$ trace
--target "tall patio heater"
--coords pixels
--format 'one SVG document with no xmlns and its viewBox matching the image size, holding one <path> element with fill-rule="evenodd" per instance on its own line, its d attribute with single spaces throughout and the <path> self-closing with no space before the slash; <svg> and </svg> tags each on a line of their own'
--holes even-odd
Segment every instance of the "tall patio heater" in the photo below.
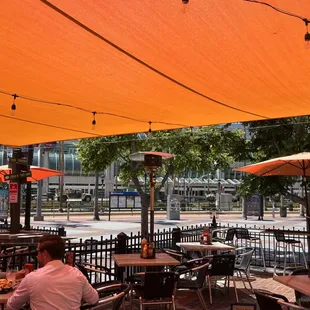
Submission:
<svg viewBox="0 0 310 310">
<path fill-rule="evenodd" d="M 174 155 L 167 153 L 147 151 L 140 152 L 134 153 L 130 155 L 130 159 L 133 161 L 143 162 L 145 170 L 149 173 L 150 187 L 150 200 L 149 205 L 150 221 L 150 232 L 149 230 L 150 238 L 150 242 L 153 242 L 154 230 L 154 201 L 155 185 L 156 181 L 154 175 L 157 171 L 162 165 L 162 160 L 163 160 L 175 157 Z"/>
</svg>

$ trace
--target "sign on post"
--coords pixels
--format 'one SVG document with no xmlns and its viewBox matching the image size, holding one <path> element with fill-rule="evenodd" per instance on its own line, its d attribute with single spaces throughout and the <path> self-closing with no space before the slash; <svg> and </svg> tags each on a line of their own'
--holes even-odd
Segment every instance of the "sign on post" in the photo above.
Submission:
<svg viewBox="0 0 310 310">
<path fill-rule="evenodd" d="M 9 203 L 18 203 L 18 183 L 10 183 L 9 186 Z"/>
</svg>

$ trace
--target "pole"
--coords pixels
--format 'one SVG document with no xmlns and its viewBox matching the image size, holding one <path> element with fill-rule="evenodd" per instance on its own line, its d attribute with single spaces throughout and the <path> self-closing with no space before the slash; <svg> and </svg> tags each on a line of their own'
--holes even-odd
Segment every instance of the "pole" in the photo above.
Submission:
<svg viewBox="0 0 310 310">
<path fill-rule="evenodd" d="M 31 208 L 31 202 L 32 198 L 31 191 L 31 182 L 27 182 L 26 189 L 26 194 L 25 213 L 25 229 L 30 229 Z M 33 145 L 29 145 L 28 148 L 28 165 L 31 166 L 33 161 L 33 154 L 34 150 Z"/>
<path fill-rule="evenodd" d="M 150 242 L 152 242 L 154 241 L 153 236 L 154 238 L 154 203 L 155 185 L 154 176 L 153 171 L 150 171 Z"/>
<path fill-rule="evenodd" d="M 59 178 L 59 209 L 62 213 L 63 207 L 62 209 L 63 205 L 64 187 L 64 177 L 62 174 Z M 60 171 L 63 172 L 64 172 L 64 142 L 62 141 L 60 141 L 60 148 L 59 161 Z"/>
<path fill-rule="evenodd" d="M 42 193 L 43 181 L 41 180 L 40 179 L 37 183 L 38 187 L 37 192 L 37 201 L 36 212 L 36 216 L 33 217 L 34 221 L 43 221 L 44 219 L 44 218 L 41 213 L 42 205 Z M 38 162 L 38 166 L 42 167 L 43 165 L 43 154 L 44 144 L 40 144 L 39 147 Z"/>
</svg>

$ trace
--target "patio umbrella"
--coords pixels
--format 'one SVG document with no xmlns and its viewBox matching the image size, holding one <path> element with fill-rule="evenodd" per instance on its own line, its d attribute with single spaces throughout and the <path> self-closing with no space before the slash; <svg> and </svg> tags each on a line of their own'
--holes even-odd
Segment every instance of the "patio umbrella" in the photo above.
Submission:
<svg viewBox="0 0 310 310">
<path fill-rule="evenodd" d="M 306 176 L 310 176 L 310 152 L 303 152 L 288 156 L 280 157 L 258 163 L 234 169 L 236 171 L 246 172 L 254 174 L 260 176 L 303 176 L 303 183 L 305 190 L 305 203 L 306 207 L 307 217 L 309 217 L 309 213 L 308 209 L 309 205 L 308 199 L 306 179 Z"/>
<path fill-rule="evenodd" d="M 50 177 L 64 175 L 64 173 L 60 171 L 50 169 L 42 167 L 35 166 L 31 166 L 30 169 L 32 175 L 31 177 L 27 177 L 27 182 L 34 182 Z M 4 180 L 4 176 L 7 175 L 11 174 L 11 168 L 8 167 L 8 165 L 4 165 L 0 166 L 0 182 L 8 182 Z"/>
</svg>

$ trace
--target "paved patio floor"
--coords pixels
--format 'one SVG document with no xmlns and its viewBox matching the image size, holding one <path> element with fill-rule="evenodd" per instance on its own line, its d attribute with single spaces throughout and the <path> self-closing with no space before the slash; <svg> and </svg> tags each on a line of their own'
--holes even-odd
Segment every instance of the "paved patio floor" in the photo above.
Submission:
<svg viewBox="0 0 310 310">
<path fill-rule="evenodd" d="M 284 295 L 291 301 L 295 301 L 294 290 L 287 287 L 273 280 L 272 273 L 267 273 L 251 272 L 251 282 L 254 289 L 264 289 Z M 208 309 L 213 310 L 231 310 L 231 303 L 236 303 L 235 295 L 233 287 L 233 283 L 232 280 L 228 292 L 216 289 L 212 290 L 213 302 L 214 303 L 210 304 L 208 287 L 203 290 L 203 295 Z M 202 308 L 196 293 L 188 291 L 178 291 L 176 295 L 176 310 L 201 310 Z M 256 304 L 255 296 L 248 290 L 244 289 L 242 281 L 238 280 L 236 283 L 238 289 L 239 303 L 249 303 Z M 133 309 L 138 309 L 138 307 L 133 307 Z M 246 282 L 247 288 L 249 284 Z"/>
</svg>

